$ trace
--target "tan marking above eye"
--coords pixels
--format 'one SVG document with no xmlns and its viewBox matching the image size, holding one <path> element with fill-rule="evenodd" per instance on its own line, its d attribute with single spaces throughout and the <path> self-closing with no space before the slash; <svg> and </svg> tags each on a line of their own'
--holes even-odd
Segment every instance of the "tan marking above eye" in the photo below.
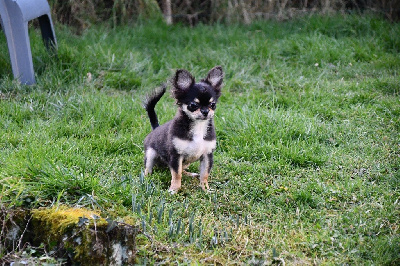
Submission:
<svg viewBox="0 0 400 266">
<path fill-rule="evenodd" d="M 196 98 L 195 97 L 194 102 L 199 103 L 200 103 L 200 100 Z"/>
<path fill-rule="evenodd" d="M 209 101 L 210 103 L 214 101 L 214 98 L 212 96 Z"/>
</svg>

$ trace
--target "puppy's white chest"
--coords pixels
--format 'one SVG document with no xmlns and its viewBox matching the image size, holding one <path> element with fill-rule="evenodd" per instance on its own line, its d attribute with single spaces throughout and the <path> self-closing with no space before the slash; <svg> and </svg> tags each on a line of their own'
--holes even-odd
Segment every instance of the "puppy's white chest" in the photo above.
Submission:
<svg viewBox="0 0 400 266">
<path fill-rule="evenodd" d="M 211 153 L 215 148 L 216 146 L 216 142 L 215 140 L 211 141 L 204 140 L 203 138 L 193 138 L 193 140 L 185 140 L 177 138 L 174 138 L 173 141 L 174 146 L 176 150 L 177 150 L 179 154 L 188 156 L 189 157 L 194 157 L 198 158 L 202 155 Z"/>
<path fill-rule="evenodd" d="M 187 161 L 194 161 L 200 158 L 201 155 L 206 154 L 212 153 L 216 146 L 216 140 L 204 140 L 204 136 L 206 135 L 207 125 L 206 123 L 200 123 L 192 128 L 192 132 L 194 132 L 192 140 L 186 140 L 178 138 L 174 138 L 173 141 L 174 146 L 178 153 L 186 157 Z"/>
</svg>

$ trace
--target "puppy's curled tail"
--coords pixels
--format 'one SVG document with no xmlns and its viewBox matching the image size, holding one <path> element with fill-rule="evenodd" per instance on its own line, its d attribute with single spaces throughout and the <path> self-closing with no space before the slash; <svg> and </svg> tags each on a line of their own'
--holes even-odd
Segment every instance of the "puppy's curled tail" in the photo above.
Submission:
<svg viewBox="0 0 400 266">
<path fill-rule="evenodd" d="M 162 84 L 161 87 L 155 90 L 149 95 L 148 96 L 144 102 L 144 107 L 147 112 L 148 116 L 150 120 L 151 126 L 153 130 L 159 126 L 158 119 L 155 111 L 155 107 L 158 101 L 159 101 L 166 91 L 166 84 Z"/>
</svg>

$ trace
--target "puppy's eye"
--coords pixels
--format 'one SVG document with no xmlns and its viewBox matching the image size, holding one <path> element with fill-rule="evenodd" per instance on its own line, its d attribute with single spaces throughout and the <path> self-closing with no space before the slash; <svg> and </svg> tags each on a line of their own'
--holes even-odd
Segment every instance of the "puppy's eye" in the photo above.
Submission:
<svg viewBox="0 0 400 266">
<path fill-rule="evenodd" d="M 213 103 L 210 103 L 209 107 L 213 110 L 217 109 L 216 108 L 216 103 L 212 102 Z"/>
<path fill-rule="evenodd" d="M 192 112 L 198 109 L 199 108 L 199 104 L 195 102 L 191 102 L 188 106 L 188 110 Z"/>
</svg>

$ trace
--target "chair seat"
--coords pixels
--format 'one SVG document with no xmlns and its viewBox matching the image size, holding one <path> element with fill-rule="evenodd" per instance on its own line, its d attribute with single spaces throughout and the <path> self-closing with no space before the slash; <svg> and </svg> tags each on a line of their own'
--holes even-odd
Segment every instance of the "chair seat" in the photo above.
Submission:
<svg viewBox="0 0 400 266">
<path fill-rule="evenodd" d="M 30 43 L 28 32 L 28 22 L 38 17 L 44 43 L 48 49 L 57 48 L 57 44 L 51 16 L 50 8 L 48 4 L 47 0 L 0 0 L 0 11 L 1 23 L 6 36 L 14 77 L 24 84 L 34 84 L 35 80 Z"/>
</svg>

